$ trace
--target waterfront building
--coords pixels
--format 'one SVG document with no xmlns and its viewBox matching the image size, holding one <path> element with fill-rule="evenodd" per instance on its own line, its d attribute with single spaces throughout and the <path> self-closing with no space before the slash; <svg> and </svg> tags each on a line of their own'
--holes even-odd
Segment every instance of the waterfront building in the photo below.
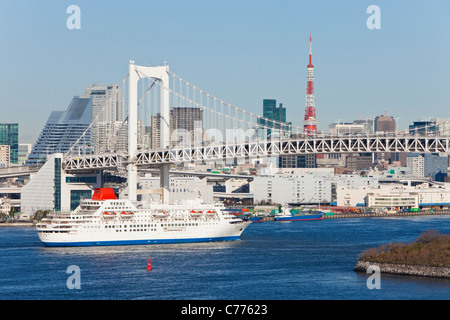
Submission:
<svg viewBox="0 0 450 320">
<path fill-rule="evenodd" d="M 9 216 L 11 209 L 11 202 L 9 198 L 3 197 L 4 198 L 0 198 L 0 215 L 5 216 Z"/>
<path fill-rule="evenodd" d="M 387 176 L 383 175 L 379 176 L 367 177 L 367 180 L 357 178 L 351 183 L 345 182 L 345 175 L 340 176 L 337 181 L 336 194 L 336 206 L 374 206 L 383 207 L 381 198 L 387 199 L 387 195 L 391 195 L 389 206 L 402 207 L 405 209 L 409 205 L 401 204 L 402 196 L 411 197 L 418 201 L 418 206 L 424 208 L 430 208 L 437 207 L 442 209 L 446 209 L 450 208 L 450 183 L 438 183 L 422 178 L 414 178 L 400 173 L 400 172 L 409 173 L 408 168 L 394 168 L 399 170 L 398 174 L 394 173 Z M 367 197 L 371 195 L 370 199 Z"/>
<path fill-rule="evenodd" d="M 21 197 L 21 189 L 22 188 L 17 185 L 8 183 L 6 184 L 0 184 L 0 199 L 4 199 L 5 203 L 7 203 L 7 201 L 9 206 L 10 206 L 9 210 L 13 209 L 13 211 L 18 212 L 20 211 Z"/>
<path fill-rule="evenodd" d="M 19 138 L 19 127 L 18 123 L 0 123 L 0 145 L 5 145 L 9 146 L 10 150 L 10 164 L 18 164 L 18 160 Z"/>
<path fill-rule="evenodd" d="M 336 183 L 338 187 L 343 187 L 343 186 L 351 188 L 357 188 L 362 187 L 373 188 L 375 189 L 379 187 L 379 178 L 376 176 L 367 176 L 353 175 L 349 174 L 347 175 L 335 175 L 332 180 Z"/>
<path fill-rule="evenodd" d="M 40 169 L 21 190 L 21 211 L 26 213 L 32 215 L 38 210 L 48 210 L 60 212 L 68 212 L 75 209 L 79 204 L 81 199 L 87 198 L 91 198 L 93 190 L 102 186 L 102 177 L 100 173 L 87 173 L 74 175 L 65 173 L 61 166 L 63 153 L 56 153 L 50 156 L 50 157 Z"/>
<path fill-rule="evenodd" d="M 287 205 L 290 204 L 328 204 L 332 201 L 331 192 L 331 179 L 328 177 L 315 177 L 311 175 L 301 176 L 283 176 L 278 175 L 274 176 L 269 176 L 261 177 L 255 176 L 253 183 L 254 202 L 256 203 L 267 202 L 275 204 Z"/>
<path fill-rule="evenodd" d="M 372 208 L 386 208 L 396 210 L 408 209 L 415 208 L 419 208 L 419 195 L 416 193 L 409 193 L 397 192 L 399 193 L 379 194 L 375 194 L 371 193 L 367 194 L 366 201 L 366 206 Z"/>
</svg>

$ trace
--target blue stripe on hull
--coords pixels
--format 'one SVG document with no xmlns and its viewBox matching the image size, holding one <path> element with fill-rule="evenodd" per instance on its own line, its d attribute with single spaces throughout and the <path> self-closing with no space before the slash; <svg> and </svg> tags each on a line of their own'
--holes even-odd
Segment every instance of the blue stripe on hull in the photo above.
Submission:
<svg viewBox="0 0 450 320">
<path fill-rule="evenodd" d="M 127 245 L 140 245 L 159 244 L 182 243 L 208 242 L 217 241 L 230 241 L 239 240 L 239 236 L 231 236 L 227 237 L 206 238 L 180 239 L 168 239 L 146 240 L 129 240 L 107 241 L 97 241 L 75 242 L 43 242 L 46 246 L 51 247 L 70 247 L 99 246 L 104 246 Z"/>
</svg>

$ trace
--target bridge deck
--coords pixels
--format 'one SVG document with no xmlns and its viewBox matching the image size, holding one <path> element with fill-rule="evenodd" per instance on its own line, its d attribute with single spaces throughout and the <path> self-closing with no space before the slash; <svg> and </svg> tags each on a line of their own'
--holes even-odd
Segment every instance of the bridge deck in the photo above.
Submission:
<svg viewBox="0 0 450 320">
<path fill-rule="evenodd" d="M 350 136 L 346 137 L 305 138 L 274 141 L 252 141 L 233 144 L 213 145 L 162 150 L 139 151 L 136 156 L 131 158 L 127 155 L 114 154 L 106 155 L 92 155 L 72 157 L 65 157 L 63 161 L 63 169 L 68 170 L 103 169 L 125 166 L 131 161 L 140 166 L 158 166 L 164 164 L 178 164 L 187 162 L 242 158 L 247 159 L 287 155 L 325 154 L 338 153 L 368 153 L 391 152 L 426 153 L 449 153 L 450 137 L 424 136 Z"/>
</svg>

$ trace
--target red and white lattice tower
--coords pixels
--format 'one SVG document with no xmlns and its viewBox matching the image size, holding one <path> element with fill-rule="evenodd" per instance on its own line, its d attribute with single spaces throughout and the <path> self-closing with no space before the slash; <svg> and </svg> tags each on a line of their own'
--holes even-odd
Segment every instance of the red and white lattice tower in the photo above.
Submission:
<svg viewBox="0 0 450 320">
<path fill-rule="evenodd" d="M 307 86 L 306 103 L 304 119 L 304 133 L 309 136 L 317 134 L 317 122 L 315 106 L 314 89 L 314 82 L 312 58 L 312 54 L 311 35 L 310 36 L 310 46 L 309 63 L 307 67 Z"/>
</svg>

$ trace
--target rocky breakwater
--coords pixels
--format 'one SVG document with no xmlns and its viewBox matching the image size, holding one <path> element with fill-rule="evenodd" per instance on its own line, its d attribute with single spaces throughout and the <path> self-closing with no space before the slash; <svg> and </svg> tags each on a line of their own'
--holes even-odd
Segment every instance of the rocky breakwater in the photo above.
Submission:
<svg viewBox="0 0 450 320">
<path fill-rule="evenodd" d="M 360 254 L 355 269 L 356 272 L 366 272 L 370 266 L 376 266 L 380 268 L 380 272 L 392 274 L 450 279 L 450 235 L 441 234 L 437 231 L 433 230 L 428 230 L 420 235 L 416 240 L 411 243 L 406 244 L 402 243 L 391 243 L 375 248 L 368 249 Z"/>
<path fill-rule="evenodd" d="M 358 260 L 358 261 L 354 270 L 357 272 L 367 272 L 367 269 L 371 266 L 378 266 L 381 273 L 395 274 L 399 275 L 416 276 L 426 277 L 443 278 L 450 279 L 450 267 L 442 267 L 424 266 L 416 265 L 396 264 L 382 263 L 367 261 Z"/>
</svg>

